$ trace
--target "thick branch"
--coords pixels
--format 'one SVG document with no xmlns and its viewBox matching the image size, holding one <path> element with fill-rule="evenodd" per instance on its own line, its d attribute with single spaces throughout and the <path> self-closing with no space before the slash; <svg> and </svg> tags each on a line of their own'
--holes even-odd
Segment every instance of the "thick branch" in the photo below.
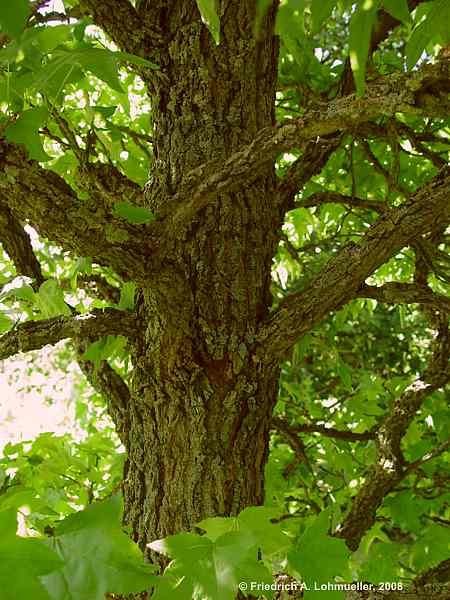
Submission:
<svg viewBox="0 0 450 600">
<path fill-rule="evenodd" d="M 351 243 L 347 245 L 328 263 L 310 286 L 302 292 L 289 296 L 281 306 L 261 328 L 259 338 L 262 345 L 260 350 L 261 358 L 265 360 L 268 353 L 270 360 L 280 361 L 301 336 L 312 328 L 331 312 L 340 308 L 352 299 L 359 296 L 359 292 L 366 279 L 395 253 L 420 235 L 424 235 L 450 221 L 450 169 L 446 169 L 413 195 L 411 199 L 400 206 L 385 213 L 370 228 L 357 244 Z"/>
<path fill-rule="evenodd" d="M 115 166 L 105 163 L 96 162 L 94 163 L 85 163 L 78 171 L 80 178 L 78 186 L 89 194 L 89 200 L 96 206 L 101 205 L 109 210 L 113 207 L 114 203 L 125 200 L 138 203 L 139 198 L 142 196 L 142 190 L 139 185 L 122 174 Z"/>
<path fill-rule="evenodd" d="M 433 344 L 434 350 L 430 363 L 422 378 L 417 380 L 406 389 L 404 393 L 395 400 L 391 411 L 384 420 L 377 432 L 376 442 L 377 446 L 377 458 L 368 475 L 365 482 L 354 499 L 349 513 L 345 519 L 337 535 L 345 540 L 350 550 L 356 550 L 363 536 L 375 522 L 376 512 L 383 500 L 410 471 L 409 466 L 405 463 L 401 448 L 401 441 L 416 413 L 427 396 L 450 381 L 450 371 L 447 366 L 450 354 L 450 335 L 446 317 L 441 317 L 439 321 L 439 332 Z"/>
<path fill-rule="evenodd" d="M 389 282 L 379 287 L 375 286 L 363 285 L 358 292 L 358 297 L 365 298 L 373 298 L 380 302 L 391 304 L 409 304 L 414 303 L 426 305 L 433 307 L 439 310 L 450 312 L 450 299 L 442 295 L 434 293 L 430 288 L 413 284 L 393 282 Z"/>
<path fill-rule="evenodd" d="M 368 87 L 366 97 L 362 99 L 352 95 L 334 100 L 308 112 L 304 117 L 290 120 L 274 128 L 270 127 L 260 131 L 251 144 L 233 155 L 224 163 L 214 160 L 206 163 L 191 172 L 185 177 L 178 193 L 167 202 L 164 211 L 165 215 L 169 215 L 173 233 L 189 224 L 196 213 L 207 205 L 215 194 L 238 190 L 241 186 L 257 179 L 271 161 L 275 160 L 278 154 L 302 146 L 309 141 L 339 133 L 353 130 L 361 124 L 380 117 L 394 116 L 397 112 L 422 116 L 447 116 L 448 110 L 440 90 L 447 91 L 450 68 L 450 56 L 442 55 L 441 59 L 434 64 L 425 66 L 420 70 L 410 73 L 384 77 L 375 81 Z M 424 95 L 428 101 L 423 102 Z"/>
<path fill-rule="evenodd" d="M 0 188 L 2 199 L 17 220 L 28 220 L 40 235 L 44 236 L 81 256 L 90 256 L 99 264 L 111 266 L 126 277 L 140 279 L 145 276 L 145 268 L 151 264 L 151 253 L 155 239 L 150 236 L 150 227 L 134 226 L 113 217 L 110 208 L 97 204 L 89 205 L 78 200 L 74 192 L 60 176 L 53 172 L 42 168 L 37 161 L 27 159 L 23 150 L 0 139 L 0 170 L 4 175 Z"/>
<path fill-rule="evenodd" d="M 93 340 L 108 335 L 121 335 L 128 336 L 132 335 L 136 327 L 136 318 L 131 312 L 108 309 L 103 310 L 96 310 L 88 314 L 71 317 L 57 317 L 45 320 L 24 322 L 14 329 L 0 336 L 0 359 L 5 359 L 20 352 L 26 352 L 39 349 L 48 344 L 54 344 L 66 338 L 82 338 Z"/>
</svg>

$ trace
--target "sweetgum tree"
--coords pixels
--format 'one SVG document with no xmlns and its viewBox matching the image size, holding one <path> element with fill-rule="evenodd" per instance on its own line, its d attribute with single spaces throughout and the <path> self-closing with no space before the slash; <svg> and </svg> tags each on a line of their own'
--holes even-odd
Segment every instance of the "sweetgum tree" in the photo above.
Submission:
<svg viewBox="0 0 450 600">
<path fill-rule="evenodd" d="M 448 484 L 445 457 L 449 447 L 445 387 L 449 379 L 448 282 L 449 171 L 447 165 L 449 130 L 449 4 L 444 0 L 369 0 L 351 1 L 159 0 L 68 0 L 63 3 L 21 0 L 1 6 L 0 238 L 7 257 L 3 270 L 1 359 L 71 338 L 82 372 L 104 399 L 126 453 L 123 476 L 124 522 L 134 540 L 150 559 L 162 547 L 146 545 L 215 516 L 235 516 L 249 506 L 278 505 L 283 522 L 301 515 L 300 542 L 289 554 L 289 571 L 311 582 L 321 574 L 302 554 L 305 544 L 318 562 L 321 553 L 312 540 L 321 538 L 331 566 L 324 568 L 328 578 L 362 576 L 371 581 L 410 579 L 421 585 L 448 580 Z M 197 584 L 179 589 L 173 580 L 155 587 L 160 597 L 187 597 L 230 598 L 237 592 L 218 576 L 212 592 L 199 571 Z M 185 552 L 181 565 L 195 568 L 186 558 L 192 534 L 162 548 L 171 556 Z M 44 576 L 42 597 L 84 597 L 81 592 L 66 596 Z M 214 544 L 227 527 L 225 520 L 203 525 Z M 33 469 L 58 451 L 41 444 Z M 80 529 L 77 520 L 59 530 L 63 537 Z M 267 549 L 261 536 L 252 539 L 263 559 Z M 121 590 L 108 580 L 98 593 Z M 380 570 L 380 557 L 390 555 L 392 564 Z M 65 553 L 66 579 L 73 547 Z M 241 527 L 251 529 L 247 512 Z"/>
</svg>

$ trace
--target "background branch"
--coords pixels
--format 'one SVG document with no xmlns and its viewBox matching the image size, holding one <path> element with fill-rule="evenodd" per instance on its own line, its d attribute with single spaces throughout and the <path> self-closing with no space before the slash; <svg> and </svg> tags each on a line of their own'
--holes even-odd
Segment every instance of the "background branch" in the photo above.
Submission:
<svg viewBox="0 0 450 600">
<path fill-rule="evenodd" d="M 372 298 L 378 301 L 393 304 L 408 304 L 415 303 L 427 305 L 435 308 L 439 310 L 450 312 L 450 299 L 442 295 L 434 293 L 429 287 L 421 286 L 413 284 L 393 282 L 389 282 L 381 286 L 375 286 L 363 285 L 358 292 L 358 297 L 365 298 Z"/>
<path fill-rule="evenodd" d="M 388 208 L 384 202 L 376 201 L 372 201 L 350 196 L 331 191 L 326 191 L 322 192 L 318 192 L 306 198 L 296 205 L 296 208 L 306 208 L 318 206 L 329 203 L 341 204 L 345 206 L 349 206 L 353 208 L 359 208 L 374 211 L 378 213 L 384 213 Z"/>
<path fill-rule="evenodd" d="M 104 359 L 97 368 L 92 362 L 81 358 L 89 345 L 88 339 L 76 339 L 74 345 L 77 353 L 79 366 L 88 381 L 91 385 L 105 400 L 107 404 L 108 413 L 111 417 L 115 425 L 116 431 L 123 444 L 128 448 L 128 433 L 130 429 L 128 412 L 130 404 L 130 392 L 128 386 L 122 378 Z"/>
<path fill-rule="evenodd" d="M 450 354 L 450 334 L 447 322 L 447 317 L 441 315 L 439 319 L 439 331 L 433 343 L 433 353 L 428 367 L 421 378 L 417 380 L 412 384 L 394 401 L 391 412 L 387 416 L 378 430 L 376 438 L 377 454 L 376 460 L 358 493 L 353 500 L 350 510 L 343 523 L 337 535 L 345 540 L 350 550 L 356 550 L 363 536 L 375 522 L 376 512 L 383 500 L 410 471 L 409 466 L 405 462 L 401 448 L 401 441 L 409 426 L 423 402 L 430 394 L 450 381 L 450 371 L 447 366 Z"/>
<path fill-rule="evenodd" d="M 272 424 L 273 428 L 280 432 L 290 436 L 297 436 L 302 433 L 318 433 L 326 437 L 353 442 L 366 441 L 375 439 L 375 431 L 368 431 L 359 433 L 348 430 L 341 430 L 331 427 L 327 427 L 323 424 L 313 423 L 291 426 L 282 419 L 275 416 L 272 420 Z"/>
<path fill-rule="evenodd" d="M 316 141 L 308 143 L 305 147 L 301 157 L 294 162 L 288 169 L 282 180 L 278 183 L 275 198 L 275 202 L 279 207 L 281 215 L 296 207 L 295 200 L 295 196 L 310 179 L 315 175 L 319 174 L 328 161 L 333 152 L 338 149 L 342 141 L 342 135 L 338 134 L 331 137 L 323 137 Z"/>
</svg>

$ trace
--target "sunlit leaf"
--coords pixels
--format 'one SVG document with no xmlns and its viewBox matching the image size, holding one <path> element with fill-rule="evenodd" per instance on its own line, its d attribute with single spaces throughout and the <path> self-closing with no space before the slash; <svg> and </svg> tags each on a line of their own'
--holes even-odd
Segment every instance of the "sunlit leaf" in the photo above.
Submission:
<svg viewBox="0 0 450 600">
<path fill-rule="evenodd" d="M 414 29 L 406 47 L 406 52 L 408 68 L 412 68 L 417 62 L 429 43 L 434 40 L 439 41 L 444 45 L 450 40 L 450 3 L 446 0 L 435 0 L 429 3 L 429 11 L 421 22 Z"/>
<path fill-rule="evenodd" d="M 46 161 L 50 158 L 44 151 L 39 129 L 43 127 L 49 117 L 49 111 L 44 107 L 37 107 L 28 110 L 22 113 L 17 120 L 6 128 L 5 135 L 9 141 L 22 144 L 27 148 L 30 158 L 40 161 Z"/>
<path fill-rule="evenodd" d="M 351 18 L 349 40 L 349 46 L 350 62 L 355 82 L 358 95 L 364 95 L 366 66 L 370 40 L 372 31 L 376 16 L 378 7 L 378 0 L 359 0 L 357 7 Z"/>
<path fill-rule="evenodd" d="M 320 29 L 322 25 L 330 15 L 333 9 L 336 5 L 336 0 L 322 0 L 318 2 L 313 0 L 311 3 L 311 13 L 312 29 L 312 33 L 317 33 Z"/>
<path fill-rule="evenodd" d="M 343 576 L 347 575 L 349 552 L 343 540 L 332 538 L 328 533 L 330 518 L 330 510 L 324 510 L 316 517 L 312 523 L 300 537 L 288 556 L 290 565 L 300 574 L 310 590 L 305 592 L 305 599 L 319 599 L 323 597 L 323 592 L 320 588 L 320 584 L 326 584 L 334 581 L 335 576 Z M 342 591 L 330 590 L 326 594 L 330 599 L 343 600 Z M 319 589 L 315 589 L 315 584 Z"/>
<path fill-rule="evenodd" d="M 12 37 L 17 37 L 23 29 L 30 13 L 30 4 L 28 0 L 3 0 L 0 5 L 0 24 L 2 31 L 11 36 Z"/>
<path fill-rule="evenodd" d="M 196 0 L 201 15 L 203 20 L 207 26 L 216 44 L 219 44 L 220 40 L 220 20 L 218 11 L 219 4 L 216 0 Z"/>
<path fill-rule="evenodd" d="M 60 556 L 65 565 L 60 571 L 41 578 L 52 600 L 104 600 L 105 593 L 112 592 L 119 594 L 147 591 L 154 583 L 153 566 L 145 563 L 143 556 L 139 549 L 122 530 L 121 525 L 122 506 L 120 501 L 116 496 L 106 501 L 89 506 L 86 510 L 67 517 L 57 529 L 56 536 L 48 541 L 48 545 Z"/>
<path fill-rule="evenodd" d="M 51 279 L 44 282 L 40 287 L 38 293 L 35 297 L 35 302 L 40 311 L 43 318 L 51 318 L 61 315 L 68 316 L 72 315 L 70 309 L 65 302 L 63 292 L 56 281 Z"/>
<path fill-rule="evenodd" d="M 146 224 L 151 222 L 154 218 L 153 213 L 149 210 L 143 207 L 137 206 L 126 201 L 124 201 L 115 203 L 114 208 L 114 214 L 118 217 L 122 218 L 133 224 Z"/>
<path fill-rule="evenodd" d="M 407 0 L 383 0 L 383 5 L 384 9 L 400 22 L 408 23 L 412 20 L 409 12 L 408 4 Z"/>
<path fill-rule="evenodd" d="M 63 563 L 58 554 L 48 547 L 42 539 L 24 538 L 16 536 L 17 522 L 16 509 L 0 510 L 0 596 L 2 600 L 16 600 L 24 598 L 33 598 L 33 600 L 49 600 L 50 597 L 42 583 L 41 577 L 58 570 L 62 567 Z"/>
</svg>

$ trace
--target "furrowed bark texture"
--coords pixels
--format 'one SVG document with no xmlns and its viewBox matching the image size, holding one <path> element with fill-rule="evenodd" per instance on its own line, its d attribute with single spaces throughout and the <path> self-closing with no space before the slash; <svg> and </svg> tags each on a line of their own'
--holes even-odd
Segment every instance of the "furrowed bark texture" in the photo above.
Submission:
<svg viewBox="0 0 450 600">
<path fill-rule="evenodd" d="M 251 350 L 258 326 L 270 306 L 270 269 L 275 248 L 277 224 L 273 216 L 274 172 L 271 160 L 256 184 L 217 196 L 209 206 L 174 238 L 163 270 L 153 274 L 144 288 L 138 310 L 146 334 L 133 348 L 135 369 L 130 402 L 130 430 L 128 434 L 128 465 L 124 482 L 125 516 L 140 544 L 192 526 L 197 521 L 209 515 L 236 514 L 245 506 L 263 501 L 264 465 L 267 457 L 271 410 L 276 398 L 278 367 L 254 367 Z M 254 1 L 222 2 L 221 45 L 217 47 L 200 18 L 194 1 L 175 2 L 169 11 L 161 7 L 159 16 L 167 36 L 167 51 L 161 58 L 165 84 L 160 84 L 155 122 L 155 165 L 147 203 L 158 214 L 164 213 L 164 200 L 175 195 L 184 175 L 209 159 L 225 159 L 254 138 L 259 129 L 273 125 L 277 50 L 273 33 L 274 15 L 269 11 L 260 39 L 254 35 Z"/>
</svg>

